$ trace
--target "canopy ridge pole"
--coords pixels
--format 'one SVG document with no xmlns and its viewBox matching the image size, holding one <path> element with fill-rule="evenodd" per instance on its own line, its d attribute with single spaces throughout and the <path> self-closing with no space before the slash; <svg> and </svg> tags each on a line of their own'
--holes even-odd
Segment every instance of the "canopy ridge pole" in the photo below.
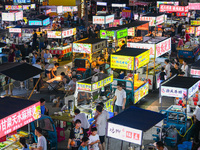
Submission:
<svg viewBox="0 0 200 150">
<path fill-rule="evenodd" d="M 32 91 L 28 98 L 28 101 L 30 99 L 35 89 L 39 83 L 40 79 L 41 81 L 42 76 L 40 74 L 40 77 L 37 82 Z"/>
</svg>

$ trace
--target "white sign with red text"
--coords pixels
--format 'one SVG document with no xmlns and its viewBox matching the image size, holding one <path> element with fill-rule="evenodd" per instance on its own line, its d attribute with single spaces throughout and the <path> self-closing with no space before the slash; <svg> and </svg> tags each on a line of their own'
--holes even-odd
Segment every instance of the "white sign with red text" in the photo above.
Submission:
<svg viewBox="0 0 200 150">
<path fill-rule="evenodd" d="M 75 29 L 68 29 L 70 30 L 62 31 L 62 36 L 63 38 L 72 36 L 73 34 L 73 30 Z"/>
<path fill-rule="evenodd" d="M 155 44 L 151 44 L 141 43 L 132 43 L 128 42 L 127 45 L 127 47 L 136 48 L 146 49 L 150 49 L 150 58 L 154 58 L 155 48 Z"/>
<path fill-rule="evenodd" d="M 135 129 L 128 127 L 116 124 L 109 122 L 108 121 L 107 136 L 110 137 L 121 140 L 136 144 L 141 145 L 142 139 L 142 131 L 137 129 Z"/>
<path fill-rule="evenodd" d="M 68 6 L 63 6 L 63 11 L 66 12 L 72 12 L 73 11 L 72 7 Z"/>
<path fill-rule="evenodd" d="M 159 11 L 162 12 L 188 12 L 189 11 L 189 7 L 187 6 L 179 6 L 165 5 L 161 4 L 163 5 L 160 5 L 160 7 Z"/>
<path fill-rule="evenodd" d="M 63 6 L 57 6 L 57 12 L 58 14 L 62 14 L 63 12 Z"/>
<path fill-rule="evenodd" d="M 156 58 L 162 55 L 171 50 L 171 38 L 169 38 L 157 44 L 156 45 Z"/>
<path fill-rule="evenodd" d="M 23 20 L 23 11 L 21 11 L 16 13 L 15 12 L 15 17 L 16 21 L 21 20 Z"/>
<path fill-rule="evenodd" d="M 48 9 L 48 11 L 47 9 L 45 13 L 46 15 L 51 13 L 52 12 L 51 9 Z"/>
<path fill-rule="evenodd" d="M 15 21 L 15 14 L 13 13 L 2 13 L 2 21 Z"/>
<path fill-rule="evenodd" d="M 21 33 L 21 28 L 9 28 L 9 33 Z"/>
<path fill-rule="evenodd" d="M 155 23 L 156 17 L 148 17 L 142 16 L 141 18 L 140 16 L 140 21 L 149 21 L 149 26 L 155 26 Z"/>
<path fill-rule="evenodd" d="M 62 34 L 61 31 L 47 31 L 47 38 L 56 38 L 61 39 Z"/>
<path fill-rule="evenodd" d="M 114 22 L 114 15 L 115 14 L 106 16 L 106 20 L 105 24 L 108 24 Z"/>
<path fill-rule="evenodd" d="M 188 3 L 189 9 L 190 10 L 200 10 L 200 3 Z"/>
<path fill-rule="evenodd" d="M 137 0 L 129 0 L 129 6 L 135 6 L 135 2 L 137 2 Z"/>
<path fill-rule="evenodd" d="M 161 86 L 161 96 L 173 97 L 177 97 L 182 98 L 187 95 L 187 90 L 182 88 L 178 88 L 163 86 Z"/>
<path fill-rule="evenodd" d="M 165 20 L 165 16 L 163 15 L 156 17 L 156 25 L 158 25 L 162 24 Z"/>
<path fill-rule="evenodd" d="M 93 24 L 104 24 L 105 22 L 104 16 L 93 16 Z"/>
</svg>

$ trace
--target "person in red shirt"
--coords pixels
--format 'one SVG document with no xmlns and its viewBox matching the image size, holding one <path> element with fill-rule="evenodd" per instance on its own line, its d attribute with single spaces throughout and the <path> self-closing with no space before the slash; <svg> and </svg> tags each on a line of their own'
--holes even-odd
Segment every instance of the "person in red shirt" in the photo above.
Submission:
<svg viewBox="0 0 200 150">
<path fill-rule="evenodd" d="M 186 42 L 189 42 L 190 41 L 190 37 L 189 34 L 187 34 L 185 35 L 186 39 Z"/>
<path fill-rule="evenodd" d="M 184 46 L 184 37 L 183 36 L 179 39 L 178 46 L 179 47 Z"/>
</svg>

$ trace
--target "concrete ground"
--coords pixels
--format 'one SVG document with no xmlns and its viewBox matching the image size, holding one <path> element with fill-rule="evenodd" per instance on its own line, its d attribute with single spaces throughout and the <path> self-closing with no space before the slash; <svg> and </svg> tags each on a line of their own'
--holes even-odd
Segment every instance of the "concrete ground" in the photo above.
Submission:
<svg viewBox="0 0 200 150">
<path fill-rule="evenodd" d="M 56 111 L 58 111 L 62 108 L 53 107 L 53 103 L 50 100 L 50 98 L 55 97 L 61 97 L 61 99 L 64 95 L 62 92 L 48 91 L 47 85 L 44 85 L 44 86 L 39 94 L 34 93 L 31 98 L 31 100 L 33 100 L 37 101 L 41 98 L 45 98 L 46 100 L 46 106 L 49 110 L 50 111 L 50 115 L 54 113 Z M 159 95 L 158 91 L 151 92 L 151 90 L 148 95 L 139 102 L 136 106 L 142 108 L 158 112 L 161 110 L 160 105 L 158 100 L 159 96 L 157 95 Z M 122 148 L 124 150 L 128 150 L 128 146 L 129 147 L 134 145 L 129 145 L 129 143 L 125 142 L 123 142 L 123 146 L 121 147 L 122 142 L 118 140 L 114 139 L 109 139 L 109 143 L 107 138 L 106 140 L 108 144 L 107 146 L 108 150 L 118 150 Z M 143 142 L 145 146 L 145 149 L 147 149 L 148 145 L 151 143 L 153 143 L 153 139 L 152 134 L 157 132 L 155 127 L 151 129 L 144 134 L 144 140 Z M 27 90 L 19 88 L 14 88 L 13 94 L 16 96 L 28 97 L 31 92 L 31 90 Z M 66 136 L 66 140 L 62 142 L 58 143 L 58 150 L 66 150 L 67 148 L 67 140 L 69 136 L 69 129 L 65 131 Z M 173 104 L 173 98 L 164 97 L 163 100 L 163 109 L 165 109 L 169 107 L 169 106 Z M 60 72 L 64 71 L 63 62 L 62 65 L 58 70 L 58 74 L 60 74 Z M 32 80 L 30 83 L 30 89 L 32 89 Z M 5 93 L 6 92 L 2 92 L 1 95 L 4 95 Z M 141 148 L 135 148 L 139 150 Z M 71 63 L 67 64 L 70 65 L 71 65 Z"/>
</svg>

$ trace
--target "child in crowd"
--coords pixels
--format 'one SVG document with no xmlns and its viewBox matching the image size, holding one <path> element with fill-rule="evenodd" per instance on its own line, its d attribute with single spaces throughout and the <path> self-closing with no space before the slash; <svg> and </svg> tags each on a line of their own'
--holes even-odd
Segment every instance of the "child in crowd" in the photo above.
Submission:
<svg viewBox="0 0 200 150">
<path fill-rule="evenodd" d="M 95 127 L 91 129 L 91 135 L 89 137 L 89 150 L 99 150 L 101 146 L 99 136 L 97 133 L 97 128 Z"/>
<path fill-rule="evenodd" d="M 88 146 L 89 138 L 87 137 L 83 137 L 82 140 L 82 142 L 78 150 L 88 150 Z"/>
</svg>

